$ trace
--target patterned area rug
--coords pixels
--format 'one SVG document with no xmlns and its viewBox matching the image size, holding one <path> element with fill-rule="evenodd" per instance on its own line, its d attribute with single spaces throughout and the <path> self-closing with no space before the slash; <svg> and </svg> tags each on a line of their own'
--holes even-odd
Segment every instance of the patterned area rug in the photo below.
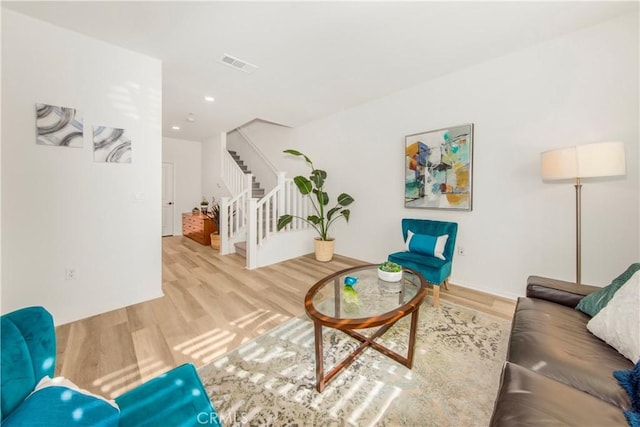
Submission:
<svg viewBox="0 0 640 427">
<path fill-rule="evenodd" d="M 421 307 L 413 370 L 408 369 L 368 347 L 350 367 L 338 374 L 322 393 L 315 391 L 315 367 L 313 323 L 304 316 L 290 320 L 198 370 L 224 426 L 487 426 L 490 419 L 506 352 L 511 322 L 443 301 L 438 309 L 425 304 Z M 336 330 L 324 327 L 325 372 L 345 357 L 346 353 L 357 346 L 355 340 Z M 406 354 L 410 316 L 400 321 L 378 340 L 399 353 Z"/>
</svg>

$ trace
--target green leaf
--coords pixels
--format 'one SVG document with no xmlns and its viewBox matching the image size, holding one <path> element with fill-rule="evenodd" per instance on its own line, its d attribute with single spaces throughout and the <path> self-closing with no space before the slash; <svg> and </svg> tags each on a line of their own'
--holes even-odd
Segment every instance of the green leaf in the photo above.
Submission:
<svg viewBox="0 0 640 427">
<path fill-rule="evenodd" d="M 310 175 L 310 180 L 314 183 L 317 188 L 321 188 L 322 187 L 327 176 L 326 172 L 322 170 L 320 170 L 314 169 L 311 176 Z"/>
<path fill-rule="evenodd" d="M 321 222 L 321 218 L 316 215 L 309 215 L 307 218 L 308 221 L 316 225 L 320 223 Z"/>
<path fill-rule="evenodd" d="M 327 216 L 327 220 L 331 220 L 331 219 L 334 214 L 335 213 L 341 210 L 341 207 L 335 207 L 328 211 Z"/>
<path fill-rule="evenodd" d="M 301 176 L 298 176 L 294 177 L 294 182 L 297 187 L 301 193 L 301 194 L 306 195 L 308 194 L 312 191 L 313 187 L 311 181 L 310 181 L 306 178 Z"/>
<path fill-rule="evenodd" d="M 283 215 L 278 218 L 277 227 L 278 232 L 282 229 L 292 221 L 293 217 L 292 215 L 286 214 L 287 215 Z"/>
<path fill-rule="evenodd" d="M 300 156 L 304 158 L 306 162 L 307 162 L 312 165 L 312 161 L 307 156 L 300 152 L 296 150 L 292 149 L 288 149 L 283 151 L 285 153 L 297 156 Z"/>
<path fill-rule="evenodd" d="M 343 206 L 346 206 L 354 202 L 354 199 L 349 195 L 345 193 L 341 193 L 338 197 L 338 203 Z"/>
<path fill-rule="evenodd" d="M 316 195 L 318 202 L 322 205 L 327 205 L 329 201 L 329 197 L 327 192 L 321 192 L 316 189 L 313 190 L 313 191 Z"/>
<path fill-rule="evenodd" d="M 344 209 L 342 212 L 342 214 L 347 222 L 349 221 L 350 214 L 350 210 L 348 209 Z"/>
</svg>

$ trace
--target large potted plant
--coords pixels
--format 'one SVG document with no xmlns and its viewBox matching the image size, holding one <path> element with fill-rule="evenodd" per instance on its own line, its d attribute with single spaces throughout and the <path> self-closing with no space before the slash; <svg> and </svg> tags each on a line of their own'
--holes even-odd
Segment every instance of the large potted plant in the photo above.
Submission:
<svg viewBox="0 0 640 427">
<path fill-rule="evenodd" d="M 324 262 L 330 261 L 333 256 L 335 240 L 329 234 L 330 226 L 337 220 L 342 217 L 348 222 L 350 215 L 350 210 L 345 208 L 355 200 L 347 193 L 341 193 L 338 197 L 335 206 L 329 208 L 330 197 L 324 190 L 324 186 L 327 175 L 326 171 L 315 168 L 310 158 L 297 150 L 289 149 L 283 152 L 303 158 L 311 169 L 311 174 L 308 178 L 301 176 L 294 177 L 294 182 L 301 194 L 309 197 L 315 214 L 309 215 L 305 218 L 288 214 L 283 215 L 278 218 L 277 229 L 281 230 L 295 218 L 299 218 L 313 227 L 319 235 L 314 241 L 315 255 L 316 260 Z"/>
</svg>

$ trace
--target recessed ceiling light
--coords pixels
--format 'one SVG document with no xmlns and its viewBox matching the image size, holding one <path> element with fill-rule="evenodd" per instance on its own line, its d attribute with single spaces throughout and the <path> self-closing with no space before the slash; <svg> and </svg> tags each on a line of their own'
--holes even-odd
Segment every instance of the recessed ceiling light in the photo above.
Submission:
<svg viewBox="0 0 640 427">
<path fill-rule="evenodd" d="M 189 113 L 186 118 L 186 121 L 192 123 L 196 121 L 195 116 L 194 117 L 193 113 Z"/>
<path fill-rule="evenodd" d="M 210 102 L 214 102 L 215 100 L 215 98 L 211 96 L 205 96 L 204 99 L 205 101 Z"/>
<path fill-rule="evenodd" d="M 171 129 L 176 130 L 180 130 L 180 127 L 178 126 L 172 126 Z"/>
</svg>

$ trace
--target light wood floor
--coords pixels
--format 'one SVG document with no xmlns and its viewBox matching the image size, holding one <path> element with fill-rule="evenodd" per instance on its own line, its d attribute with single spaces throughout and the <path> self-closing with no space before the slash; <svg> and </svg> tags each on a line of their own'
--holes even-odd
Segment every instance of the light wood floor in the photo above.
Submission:
<svg viewBox="0 0 640 427">
<path fill-rule="evenodd" d="M 163 237 L 163 297 L 60 326 L 56 328 L 58 349 L 56 375 L 62 375 L 89 391 L 110 397 L 114 397 L 157 375 L 185 362 L 190 362 L 199 367 L 291 318 L 304 314 L 303 298 L 306 292 L 314 283 L 330 273 L 364 263 L 357 260 L 337 255 L 330 263 L 315 262 L 312 254 L 256 270 L 245 270 L 245 259 L 237 255 L 221 256 L 210 248 L 183 237 Z M 441 298 L 491 314 L 511 319 L 516 302 L 450 284 L 450 291 L 440 290 Z"/>
</svg>

